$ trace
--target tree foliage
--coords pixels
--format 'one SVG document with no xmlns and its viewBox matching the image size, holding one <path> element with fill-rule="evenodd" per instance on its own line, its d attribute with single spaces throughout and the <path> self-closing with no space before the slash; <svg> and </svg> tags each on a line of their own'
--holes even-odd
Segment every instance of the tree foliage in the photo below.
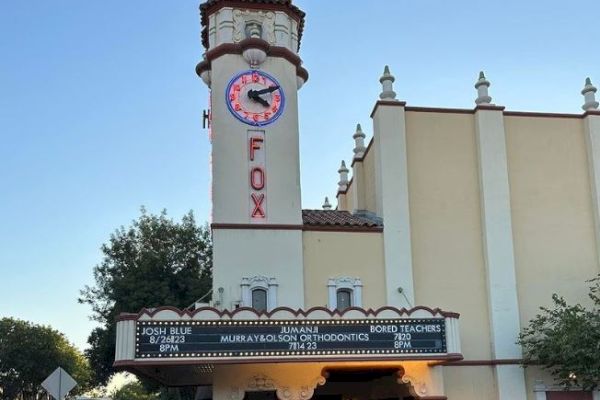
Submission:
<svg viewBox="0 0 600 400">
<path fill-rule="evenodd" d="M 38 399 L 44 392 L 40 385 L 57 367 L 61 367 L 77 381 L 78 385 L 74 388 L 73 393 L 79 393 L 88 389 L 91 383 L 91 370 L 85 357 L 67 340 L 63 334 L 47 326 L 37 325 L 21 320 L 10 318 L 1 318 L 0 323 L 0 400 L 13 400 L 19 397 L 25 399 Z"/>
<path fill-rule="evenodd" d="M 570 306 L 563 297 L 553 294 L 553 308 L 542 307 L 540 312 L 520 334 L 519 341 L 524 350 L 524 365 L 538 365 L 547 370 L 556 378 L 559 383 L 567 387 L 578 386 L 586 390 L 592 390 L 600 386 L 600 275 L 595 279 L 590 281 L 591 285 L 589 296 L 592 301 L 591 309 L 578 304 Z"/>
<path fill-rule="evenodd" d="M 111 394 L 111 398 L 114 400 L 159 400 L 160 398 L 159 394 L 147 391 L 145 387 L 139 382 L 135 381 L 126 384 Z"/>
<path fill-rule="evenodd" d="M 137 312 L 146 307 L 172 306 L 186 308 L 208 293 L 211 287 L 212 271 L 212 246 L 209 227 L 205 226 L 198 226 L 191 211 L 178 223 L 167 217 L 166 210 L 157 215 L 148 214 L 142 207 L 141 216 L 127 228 L 121 227 L 112 234 L 108 242 L 102 245 L 103 261 L 94 268 L 94 286 L 87 286 L 81 291 L 80 302 L 91 305 L 92 311 L 92 318 L 100 323 L 99 327 L 93 330 L 88 339 L 90 346 L 86 353 L 90 360 L 94 373 L 95 383 L 104 385 L 114 372 L 112 365 L 114 361 L 116 324 L 115 319 L 121 312 Z"/>
</svg>

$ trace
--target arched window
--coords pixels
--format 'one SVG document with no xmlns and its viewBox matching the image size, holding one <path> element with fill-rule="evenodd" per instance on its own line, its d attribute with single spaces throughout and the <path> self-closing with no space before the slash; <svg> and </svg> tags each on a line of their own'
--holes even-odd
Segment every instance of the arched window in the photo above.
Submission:
<svg viewBox="0 0 600 400">
<path fill-rule="evenodd" d="M 240 305 L 244 307 L 251 307 L 261 311 L 270 311 L 277 307 L 277 293 L 278 285 L 275 278 L 263 276 L 254 276 L 252 277 L 246 277 L 242 278 L 241 287 L 241 300 Z"/>
<path fill-rule="evenodd" d="M 346 277 L 339 277 L 337 278 L 330 278 L 328 281 L 328 308 L 332 310 L 342 310 L 351 307 L 362 307 L 362 283 L 360 278 Z"/>
<path fill-rule="evenodd" d="M 267 309 L 267 290 L 266 290 L 262 288 L 257 288 L 252 290 L 252 308 L 256 309 L 258 311 L 266 311 Z"/>
<path fill-rule="evenodd" d="M 337 292 L 337 309 L 341 311 L 352 306 L 352 290 L 348 289 L 338 289 Z"/>
</svg>

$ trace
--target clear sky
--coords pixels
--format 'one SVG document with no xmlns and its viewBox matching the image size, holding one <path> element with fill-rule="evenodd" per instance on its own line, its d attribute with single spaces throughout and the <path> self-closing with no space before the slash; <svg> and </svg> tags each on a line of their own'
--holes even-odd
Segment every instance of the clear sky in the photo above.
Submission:
<svg viewBox="0 0 600 400">
<path fill-rule="evenodd" d="M 11 316 L 54 326 L 82 349 L 94 324 L 87 319 L 90 310 L 76 301 L 80 289 L 92 282 L 92 269 L 101 260 L 100 246 L 116 228 L 138 217 L 141 204 L 154 213 L 164 208 L 176 219 L 192 208 L 200 222 L 206 221 L 210 212 L 208 156 L 210 151 L 206 133 L 201 127 L 202 110 L 207 107 L 208 90 L 193 71 L 202 53 L 197 0 L 156 1 L 126 0 L 80 1 L 19 0 L 2 2 L 0 10 L 0 317 Z M 494 102 L 513 110 L 579 113 L 583 101 L 580 92 L 587 75 L 600 85 L 600 1 L 526 1 L 370 0 L 296 0 L 296 4 L 308 13 L 301 54 L 311 77 L 300 93 L 300 114 L 303 208 L 319 208 L 325 195 L 335 198 L 339 160 L 351 158 L 355 123 L 361 122 L 369 139 L 372 131 L 369 115 L 380 91 L 379 78 L 386 63 L 396 77 L 395 92 L 410 105 L 472 108 L 476 90 L 472 87 L 480 69 L 486 70 Z"/>
</svg>

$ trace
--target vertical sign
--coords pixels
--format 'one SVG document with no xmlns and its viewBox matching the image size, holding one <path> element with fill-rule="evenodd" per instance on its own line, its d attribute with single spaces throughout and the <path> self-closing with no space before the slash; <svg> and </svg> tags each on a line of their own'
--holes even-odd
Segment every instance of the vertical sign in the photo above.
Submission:
<svg viewBox="0 0 600 400">
<path fill-rule="evenodd" d="M 251 222 L 266 222 L 267 216 L 267 210 L 266 185 L 267 181 L 266 164 L 266 143 L 265 132 L 260 130 L 248 130 L 248 162 L 249 166 L 248 170 L 249 188 L 249 213 Z"/>
</svg>

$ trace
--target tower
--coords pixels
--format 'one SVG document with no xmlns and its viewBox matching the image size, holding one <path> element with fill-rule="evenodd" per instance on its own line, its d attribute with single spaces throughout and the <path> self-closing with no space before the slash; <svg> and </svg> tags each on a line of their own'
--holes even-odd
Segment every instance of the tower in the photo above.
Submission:
<svg viewBox="0 0 600 400">
<path fill-rule="evenodd" d="M 210 0 L 201 5 L 202 39 L 206 54 L 195 70 L 211 90 L 212 184 L 214 260 L 213 284 L 215 304 L 224 309 L 246 306 L 269 310 L 277 306 L 304 307 L 299 157 L 299 138 L 297 92 L 309 76 L 302 66 L 298 53 L 305 14 L 287 0 L 254 1 Z"/>
</svg>

